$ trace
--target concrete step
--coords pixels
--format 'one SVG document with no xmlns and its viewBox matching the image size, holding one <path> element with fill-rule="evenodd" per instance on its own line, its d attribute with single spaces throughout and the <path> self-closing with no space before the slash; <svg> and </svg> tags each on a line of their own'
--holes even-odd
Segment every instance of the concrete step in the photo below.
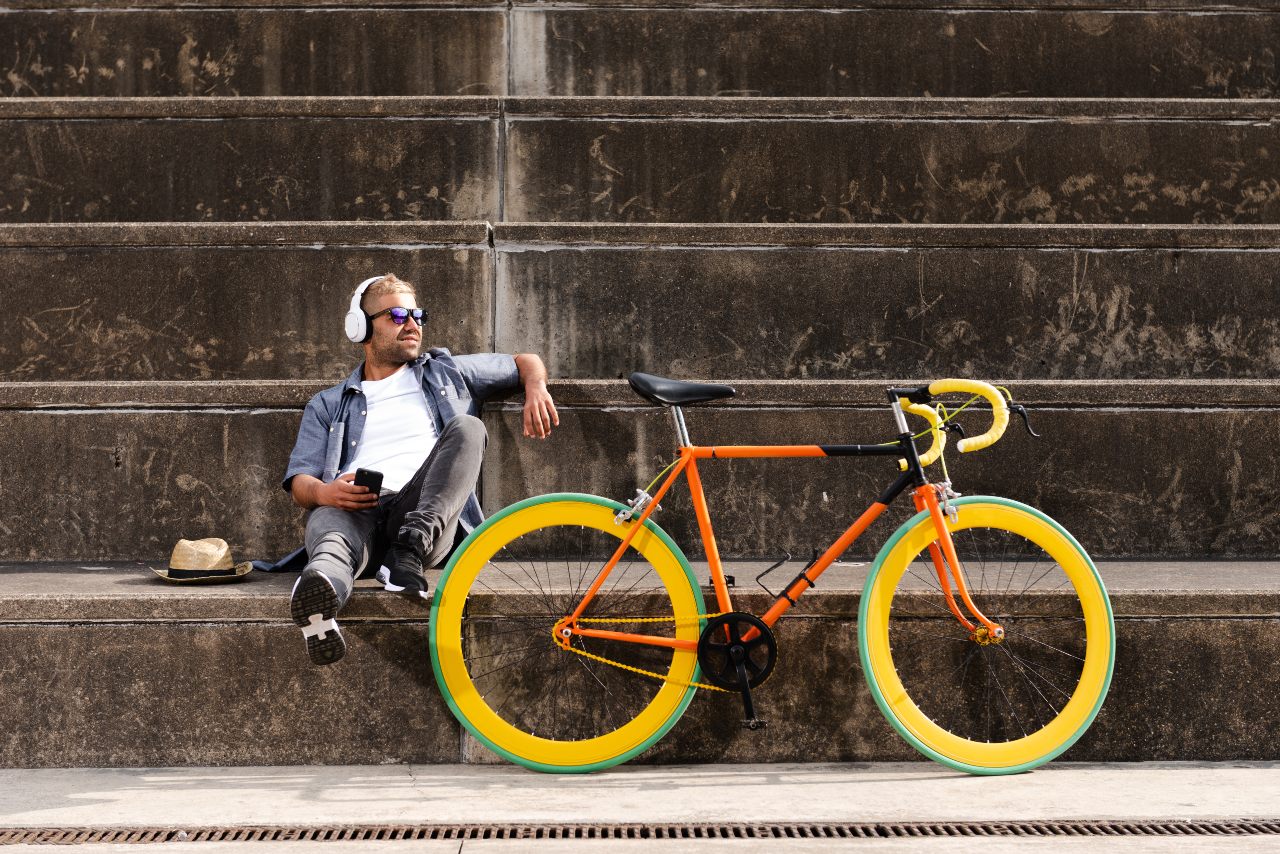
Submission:
<svg viewBox="0 0 1280 854">
<path fill-rule="evenodd" d="M 252 4 L 126 4 L 122 9 L 99 3 L 79 8 L 48 2 L 8 11 L 0 20 L 0 41 L 13 47 L 12 69 L 2 93 L 11 96 L 115 96 L 402 95 L 499 95 L 506 91 L 506 13 L 495 0 L 479 0 L 466 9 L 439 8 L 444 4 L 413 4 L 419 9 L 380 3 L 377 9 L 355 4 L 307 3 L 308 9 L 290 3 Z"/>
<path fill-rule="evenodd" d="M 985 3 L 981 4 L 801 2 L 782 8 L 764 3 L 514 3 L 509 10 L 493 0 L 421 4 L 383 3 L 373 8 L 348 2 L 274 2 L 267 8 L 241 2 L 98 3 L 81 9 L 41 0 L 13 4 L 0 22 L 0 39 L 17 49 L 3 94 L 16 96 L 505 95 L 509 71 L 515 95 L 811 96 L 1275 97 L 1276 65 L 1269 57 L 1280 26 L 1275 10 L 1237 3 L 1194 9 L 1187 3 Z"/>
<path fill-rule="evenodd" d="M 0 162 L 15 177 L 0 193 L 0 217 L 9 222 L 398 219 L 483 219 L 495 221 L 1070 223 L 1272 223 L 1280 220 L 1269 155 L 1277 145 L 1273 101 L 1178 100 L 630 98 L 30 99 L 0 102 Z"/>
<path fill-rule="evenodd" d="M 486 223 L 346 223 L 54 225 L 0 227 L 0 262 L 8 273 L 5 314 L 0 321 L 0 379 L 63 380 L 300 378 L 345 376 L 360 358 L 360 349 L 347 341 L 340 328 L 356 282 L 389 271 L 420 285 L 439 332 L 463 352 L 492 349 L 493 257 Z"/>
<path fill-rule="evenodd" d="M 1062 223 L 1275 223 L 1280 217 L 1272 192 L 1270 153 L 1278 149 L 1271 102 L 990 99 L 511 99 L 508 105 L 505 221 Z"/>
<path fill-rule="evenodd" d="M 289 98 L 93 99 L 12 99 L 0 104 L 0 166 L 13 177 L 0 192 L 0 219 L 11 222 L 270 220 L 498 219 L 496 99 L 445 97 L 431 98 L 293 99 Z"/>
<path fill-rule="evenodd" d="M 542 352 L 554 376 L 586 378 L 622 376 L 638 368 L 662 375 L 845 379 L 956 373 L 1025 378 L 1271 378 L 1280 371 L 1280 337 L 1272 320 L 1280 311 L 1271 283 L 1280 272 L 1274 227 L 860 226 L 523 225 L 499 223 L 493 232 L 498 257 L 495 330 L 499 350 Z"/>
<path fill-rule="evenodd" d="M 7 675 L 0 701 L 0 765 L 15 767 L 490 762 L 495 758 L 459 731 L 435 687 L 427 658 L 427 611 L 381 591 L 360 588 L 342 618 L 350 648 L 346 660 L 327 669 L 310 666 L 286 610 L 292 576 L 253 575 L 240 584 L 197 588 L 163 584 L 145 567 L 94 565 L 37 564 L 0 567 L 0 669 Z M 1280 600 L 1274 563 L 1101 563 L 1117 617 L 1117 664 L 1108 700 L 1090 731 L 1062 759 L 1066 761 L 1280 759 L 1271 731 L 1278 678 L 1273 666 Z M 855 623 L 863 566 L 837 569 L 778 626 L 782 665 L 755 697 L 773 727 L 762 736 L 741 729 L 737 700 L 701 692 L 677 727 L 639 762 L 804 762 L 906 760 L 916 758 L 879 715 L 863 681 L 856 652 Z M 756 610 L 769 600 L 763 593 L 741 590 L 734 607 Z M 730 572 L 749 580 L 761 566 L 731 563 Z M 768 738 L 772 729 L 785 730 L 789 738 Z"/>
<path fill-rule="evenodd" d="M 1010 378 L 1275 378 L 1280 371 L 1280 301 L 1271 283 L 1280 275 L 1280 230 L 1275 226 L 1054 226 L 501 224 L 381 223 L 14 225 L 0 227 L 0 258 L 9 275 L 0 327 L 0 380 L 45 381 L 339 378 L 359 357 L 340 331 L 352 286 L 367 276 L 390 271 L 419 284 L 431 314 L 431 342 L 462 352 L 490 349 L 543 354 L 553 377 L 588 379 L 623 376 L 634 369 L 688 377 L 840 379 L 964 374 Z"/>
<path fill-rule="evenodd" d="M 1280 34 L 1280 15 L 1268 4 L 1106 3 L 1083 4 L 986 2 L 981 4 L 937 3 L 654 4 L 589 2 L 569 4 L 538 4 L 516 9 L 511 19 L 513 95 L 849 96 L 1218 97 L 1271 98 L 1277 95 L 1277 70 L 1271 49 Z"/>
<path fill-rule="evenodd" d="M 0 383 L 0 470 L 13 472 L 0 494 L 0 560 L 159 560 L 180 537 L 224 536 L 242 556 L 261 558 L 283 555 L 300 542 L 300 513 L 278 487 L 305 400 L 332 381 L 260 382 Z M 962 493 L 1002 495 L 1035 505 L 1059 520 L 1098 558 L 1268 558 L 1280 553 L 1275 489 L 1280 467 L 1271 449 L 1280 439 L 1274 381 L 1003 381 L 1029 408 L 1041 440 L 1031 439 L 1015 422 L 998 447 L 980 454 L 947 455 L 952 478 Z M 489 446 L 481 501 L 489 513 L 532 495 L 565 490 L 629 498 L 671 459 L 675 442 L 668 412 L 643 403 L 620 381 L 556 381 L 551 389 L 560 409 L 561 425 L 548 442 L 522 439 L 518 398 L 488 410 Z M 714 461 L 702 466 L 720 550 L 725 556 L 775 559 L 785 553 L 803 557 L 834 540 L 896 475 L 888 461 L 837 459 Z M 885 385 L 928 380 L 932 376 L 856 381 L 735 381 L 740 396 L 728 404 L 692 408 L 687 415 L 693 440 L 702 445 L 876 442 L 892 439 L 893 425 L 882 399 Z M 685 486 L 679 485 L 657 520 L 694 557 L 701 551 Z M 902 501 L 851 553 L 871 556 L 908 511 Z M 986 426 L 981 411 L 962 418 L 971 436 Z"/>
</svg>

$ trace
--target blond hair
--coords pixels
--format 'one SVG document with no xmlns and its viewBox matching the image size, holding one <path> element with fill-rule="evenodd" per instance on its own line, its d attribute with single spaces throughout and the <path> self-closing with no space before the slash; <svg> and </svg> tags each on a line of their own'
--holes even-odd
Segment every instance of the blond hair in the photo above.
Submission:
<svg viewBox="0 0 1280 854">
<path fill-rule="evenodd" d="M 390 294 L 401 293 L 416 296 L 416 290 L 412 284 L 399 278 L 392 273 L 388 273 L 370 285 L 365 291 L 361 299 L 361 309 L 367 312 L 370 303 L 380 297 Z"/>
</svg>

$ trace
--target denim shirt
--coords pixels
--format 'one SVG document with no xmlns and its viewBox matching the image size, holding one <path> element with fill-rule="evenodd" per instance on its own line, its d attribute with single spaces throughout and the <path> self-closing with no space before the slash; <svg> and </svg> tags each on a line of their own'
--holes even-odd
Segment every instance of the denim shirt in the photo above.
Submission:
<svg viewBox="0 0 1280 854">
<path fill-rule="evenodd" d="M 335 479 L 353 457 L 361 439 L 366 419 L 361 364 L 342 382 L 313 396 L 305 407 L 296 442 L 281 484 L 288 493 L 293 476 L 307 474 L 327 483 Z M 479 416 L 481 403 L 490 395 L 518 387 L 519 377 L 513 356 L 503 354 L 476 354 L 453 356 L 447 349 L 433 348 L 411 363 L 438 433 L 442 432 L 446 423 L 461 413 Z M 460 524 L 468 533 L 484 520 L 480 505 L 473 490 L 460 516 Z"/>
</svg>

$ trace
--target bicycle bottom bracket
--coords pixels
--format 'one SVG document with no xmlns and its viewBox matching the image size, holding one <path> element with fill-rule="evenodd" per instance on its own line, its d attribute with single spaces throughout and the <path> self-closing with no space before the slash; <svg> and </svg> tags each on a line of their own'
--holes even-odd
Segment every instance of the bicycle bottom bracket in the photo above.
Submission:
<svg viewBox="0 0 1280 854">
<path fill-rule="evenodd" d="M 777 642 L 770 628 L 756 616 L 741 612 L 731 612 L 709 619 L 701 634 L 697 648 L 698 660 L 704 680 L 715 686 L 734 691 L 753 688 L 763 683 L 773 671 L 777 658 Z"/>
</svg>

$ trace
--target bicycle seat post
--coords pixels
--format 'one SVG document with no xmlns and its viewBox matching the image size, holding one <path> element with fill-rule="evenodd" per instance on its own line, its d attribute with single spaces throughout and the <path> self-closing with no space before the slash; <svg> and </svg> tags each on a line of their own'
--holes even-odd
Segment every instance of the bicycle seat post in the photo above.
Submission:
<svg viewBox="0 0 1280 854">
<path fill-rule="evenodd" d="M 681 407 L 673 405 L 671 408 L 676 430 L 678 445 L 681 448 L 692 446 Z"/>
</svg>

